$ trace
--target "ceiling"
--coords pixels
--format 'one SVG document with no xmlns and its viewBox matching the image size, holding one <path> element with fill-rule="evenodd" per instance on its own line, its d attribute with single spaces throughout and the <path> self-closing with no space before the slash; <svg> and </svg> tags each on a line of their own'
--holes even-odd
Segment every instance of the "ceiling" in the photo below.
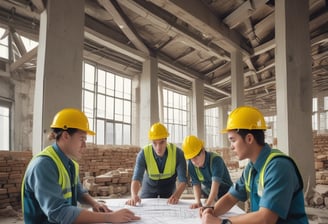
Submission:
<svg viewBox="0 0 328 224">
<path fill-rule="evenodd" d="M 159 77 L 166 85 L 177 85 L 183 89 L 190 90 L 192 86 L 191 79 L 195 78 L 203 80 L 205 84 L 204 98 L 215 104 L 230 102 L 231 92 L 231 52 L 235 49 L 240 50 L 243 56 L 245 99 L 245 103 L 259 107 L 267 114 L 275 113 L 276 107 L 274 18 L 275 10 L 274 0 L 142 0 L 85 0 L 85 32 L 84 57 L 93 61 L 100 57 L 116 69 L 131 75 L 141 75 L 143 55 L 151 55 L 158 58 L 159 66 Z M 21 63 L 13 61 L 10 67 L 12 72 L 24 70 L 35 70 L 36 52 L 26 52 L 20 45 L 19 34 L 37 40 L 40 14 L 46 6 L 46 1 L 38 0 L 0 0 L 0 26 L 7 27 L 13 38 L 15 60 Z M 309 0 L 310 21 L 309 25 L 312 53 L 313 95 L 328 91 L 328 2 L 324 0 Z"/>
</svg>

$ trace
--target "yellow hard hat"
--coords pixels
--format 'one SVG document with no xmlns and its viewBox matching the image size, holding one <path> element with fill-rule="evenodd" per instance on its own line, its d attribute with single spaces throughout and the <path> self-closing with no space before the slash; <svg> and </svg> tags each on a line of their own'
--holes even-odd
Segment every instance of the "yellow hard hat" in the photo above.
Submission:
<svg viewBox="0 0 328 224">
<path fill-rule="evenodd" d="M 267 129 L 266 122 L 265 122 L 263 114 L 257 109 L 253 107 L 249 106 L 241 106 L 232 111 L 229 115 L 226 129 L 225 129 L 220 132 L 224 133 L 228 132 L 230 130 L 240 129 L 257 130 L 265 130 Z"/>
<path fill-rule="evenodd" d="M 158 123 L 153 124 L 150 129 L 148 133 L 148 136 L 150 140 L 155 140 L 167 138 L 169 135 L 169 134 L 165 126 L 162 124 L 158 122 Z"/>
<path fill-rule="evenodd" d="M 78 109 L 70 108 L 65 108 L 60 111 L 56 114 L 50 127 L 53 128 L 59 128 L 65 130 L 69 128 L 73 128 L 81 130 L 87 132 L 87 134 L 91 135 L 95 135 L 95 132 L 91 131 L 89 128 L 89 123 L 87 118 L 85 114 L 79 110 Z"/>
<path fill-rule="evenodd" d="M 187 159 L 191 159 L 195 157 L 195 156 L 199 154 L 199 153 L 203 147 L 204 146 L 204 142 L 195 136 L 191 135 L 186 137 L 185 137 L 183 142 L 182 147 L 184 154 L 185 158 Z"/>
</svg>

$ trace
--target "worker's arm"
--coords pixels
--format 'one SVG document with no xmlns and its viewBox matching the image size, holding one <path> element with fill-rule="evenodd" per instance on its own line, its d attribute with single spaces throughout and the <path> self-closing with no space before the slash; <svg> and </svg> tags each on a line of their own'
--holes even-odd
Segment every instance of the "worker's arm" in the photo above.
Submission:
<svg viewBox="0 0 328 224">
<path fill-rule="evenodd" d="M 195 184 L 197 185 L 193 185 L 194 199 L 195 197 L 195 203 L 191 205 L 190 206 L 191 209 L 202 207 L 201 198 L 201 188 L 200 184 Z"/>
<path fill-rule="evenodd" d="M 274 224 L 276 223 L 278 219 L 278 215 L 270 210 L 266 208 L 261 207 L 258 211 L 236 216 L 230 217 L 229 220 L 234 224 L 250 224 L 248 223 L 257 224 Z M 213 210 L 211 209 L 207 209 L 203 211 L 202 218 L 202 223 L 205 224 L 215 224 L 220 223 L 223 221 L 219 217 L 213 214 Z"/>
<path fill-rule="evenodd" d="M 206 199 L 205 206 L 213 206 L 215 202 L 215 200 L 218 194 L 220 185 L 219 182 L 215 181 L 212 181 L 210 193 L 207 200 Z"/>
<path fill-rule="evenodd" d="M 176 190 L 171 196 L 168 200 L 168 203 L 171 204 L 177 204 L 182 194 L 186 187 L 187 179 L 187 172 L 186 161 L 184 157 L 184 155 L 181 149 L 177 148 L 177 155 L 176 153 L 177 159 L 177 164 L 176 168 L 178 179 L 178 185 Z"/>
<path fill-rule="evenodd" d="M 202 223 L 211 224 L 221 223 L 222 220 L 217 216 L 223 215 L 228 211 L 239 201 L 229 193 L 227 193 L 220 199 L 215 203 L 214 209 L 208 209 L 200 210 L 201 212 Z M 246 213 L 246 214 L 230 217 L 230 221 L 234 224 L 246 224 L 250 223 L 255 224 L 272 224 L 276 223 L 278 219 L 278 215 L 268 209 L 262 207 L 256 212 Z"/>
<path fill-rule="evenodd" d="M 141 200 L 138 194 L 140 189 L 141 189 L 141 182 L 138 180 L 133 180 L 131 183 L 131 199 L 129 199 L 129 200 L 125 202 L 127 203 L 125 204 L 135 206 L 138 204 L 136 203 L 141 203 Z"/>
<path fill-rule="evenodd" d="M 168 203 L 171 204 L 176 204 L 178 203 L 180 198 L 182 194 L 185 189 L 186 185 L 186 182 L 179 182 L 176 190 L 171 196 L 168 200 Z"/>
<path fill-rule="evenodd" d="M 120 223 L 124 222 L 124 223 L 140 219 L 140 217 L 136 216 L 133 212 L 127 209 L 121 209 L 114 212 L 100 212 L 102 213 L 90 211 L 86 209 L 82 209 L 81 211 L 73 223 L 75 224 L 82 223 Z"/>
<path fill-rule="evenodd" d="M 143 176 L 145 172 L 146 168 L 146 164 L 143 150 L 141 150 L 138 154 L 136 158 L 136 161 L 132 178 L 131 187 L 131 199 L 126 202 L 127 205 L 137 206 L 137 203 L 141 203 L 141 200 L 138 194 L 142 186 Z"/>
<path fill-rule="evenodd" d="M 105 203 L 99 202 L 94 199 L 89 193 L 86 193 L 82 195 L 80 202 L 84 204 L 88 205 L 92 207 L 93 211 L 98 212 L 112 212 L 112 210 L 111 210 L 107 207 Z"/>
<path fill-rule="evenodd" d="M 214 209 L 205 209 L 201 208 L 200 211 L 200 215 L 201 217 L 209 212 L 205 210 L 211 210 L 210 212 L 213 216 L 217 217 L 224 214 L 230 210 L 238 201 L 238 200 L 229 193 L 227 193 L 217 201 L 214 206 Z M 205 213 L 206 211 L 207 213 Z"/>
</svg>

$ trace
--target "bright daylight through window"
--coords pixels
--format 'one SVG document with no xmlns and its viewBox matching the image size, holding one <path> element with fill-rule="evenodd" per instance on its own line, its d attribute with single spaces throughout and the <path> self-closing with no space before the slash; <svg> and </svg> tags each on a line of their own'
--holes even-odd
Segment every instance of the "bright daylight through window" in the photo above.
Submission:
<svg viewBox="0 0 328 224">
<path fill-rule="evenodd" d="M 89 119 L 90 127 L 97 132 L 96 137 L 88 136 L 88 142 L 92 142 L 98 144 L 113 144 L 118 145 L 131 144 L 131 112 L 132 108 L 131 103 L 132 98 L 131 91 L 131 79 L 118 75 L 90 63 L 84 63 L 83 84 L 83 109 Z"/>
</svg>

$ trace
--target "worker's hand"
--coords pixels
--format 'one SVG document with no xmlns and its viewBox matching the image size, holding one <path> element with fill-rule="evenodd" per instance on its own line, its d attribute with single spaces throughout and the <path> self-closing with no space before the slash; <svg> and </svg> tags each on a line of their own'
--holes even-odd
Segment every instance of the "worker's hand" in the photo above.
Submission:
<svg viewBox="0 0 328 224">
<path fill-rule="evenodd" d="M 92 208 L 94 212 L 112 212 L 112 210 L 111 210 L 106 206 L 105 202 L 102 202 L 98 201 L 97 203 L 93 204 Z"/>
<path fill-rule="evenodd" d="M 198 202 L 200 203 L 194 203 L 189 206 L 191 207 L 189 208 L 194 209 L 202 207 L 202 203 Z"/>
<path fill-rule="evenodd" d="M 127 203 L 124 204 L 132 206 L 136 206 L 138 204 L 136 203 L 141 203 L 141 200 L 139 196 L 137 194 L 136 196 L 132 196 L 132 198 L 125 202 Z"/>
<path fill-rule="evenodd" d="M 202 206 L 204 207 L 200 207 L 199 212 L 200 217 L 201 217 L 205 214 L 208 213 L 214 215 L 214 207 L 212 206 Z"/>
<path fill-rule="evenodd" d="M 215 216 L 214 215 L 214 210 L 212 209 L 206 208 L 208 209 L 203 210 L 201 217 L 202 223 L 203 224 L 214 224 L 223 222 L 221 220 L 221 219 Z"/>
<path fill-rule="evenodd" d="M 124 223 L 133 221 L 138 220 L 140 220 L 140 217 L 135 215 L 133 212 L 127 209 L 121 209 L 110 213 L 108 213 L 108 217 L 107 222 L 114 223 Z"/>
<path fill-rule="evenodd" d="M 173 195 L 168 199 L 167 203 L 170 204 L 178 204 L 179 200 L 180 199 Z"/>
</svg>

